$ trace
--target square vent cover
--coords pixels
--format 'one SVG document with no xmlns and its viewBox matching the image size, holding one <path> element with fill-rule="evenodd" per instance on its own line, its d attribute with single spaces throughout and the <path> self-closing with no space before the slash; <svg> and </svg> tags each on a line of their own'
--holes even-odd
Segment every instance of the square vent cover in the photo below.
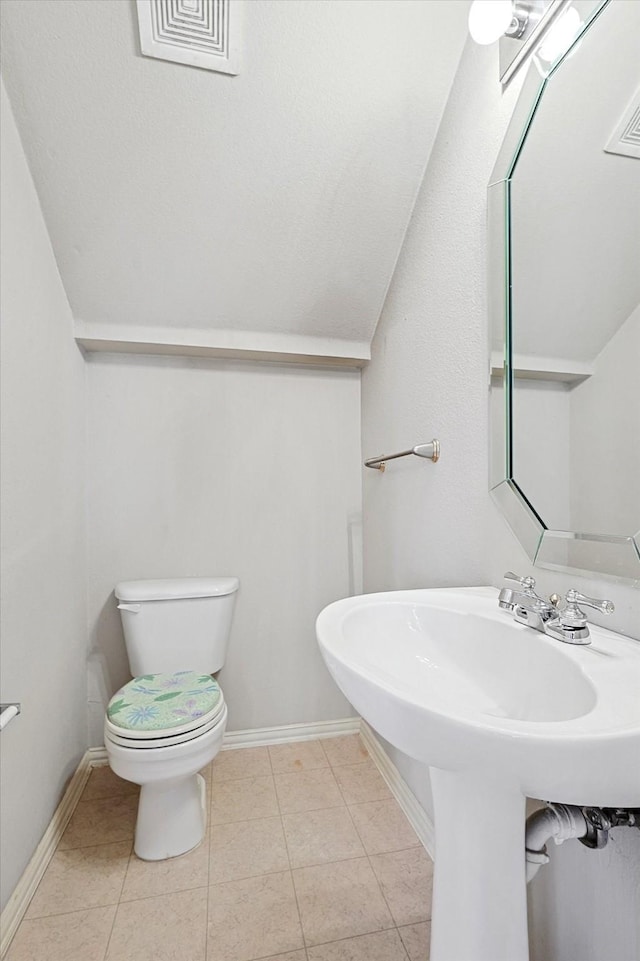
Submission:
<svg viewBox="0 0 640 961">
<path fill-rule="evenodd" d="M 640 159 L 640 91 L 638 91 L 607 144 L 604 152 Z"/>
<path fill-rule="evenodd" d="M 144 55 L 228 74 L 236 75 L 239 71 L 240 0 L 137 0 L 137 4 L 141 49 Z"/>
</svg>

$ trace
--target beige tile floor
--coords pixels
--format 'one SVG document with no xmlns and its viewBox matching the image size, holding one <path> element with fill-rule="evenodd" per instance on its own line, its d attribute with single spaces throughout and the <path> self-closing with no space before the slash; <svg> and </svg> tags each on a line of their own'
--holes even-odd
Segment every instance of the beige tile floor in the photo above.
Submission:
<svg viewBox="0 0 640 961">
<path fill-rule="evenodd" d="M 7 955 L 7 961 L 323 961 L 428 961 L 432 864 L 357 735 L 323 740 L 222 752 L 205 772 L 212 811 L 206 839 L 195 851 L 173 860 L 151 863 L 141 861 L 131 852 L 138 788 L 114 776 L 108 767 L 94 768 L 82 798 L 34 896 Z"/>
</svg>

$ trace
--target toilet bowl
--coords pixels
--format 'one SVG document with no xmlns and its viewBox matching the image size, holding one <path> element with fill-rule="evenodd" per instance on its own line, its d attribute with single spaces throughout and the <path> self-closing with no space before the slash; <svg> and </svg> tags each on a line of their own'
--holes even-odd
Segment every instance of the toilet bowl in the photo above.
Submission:
<svg viewBox="0 0 640 961">
<path fill-rule="evenodd" d="M 119 776 L 141 786 L 134 842 L 134 853 L 143 860 L 160 860 L 184 854 L 199 844 L 206 831 L 206 784 L 199 772 L 211 762 L 221 748 L 227 717 L 227 708 L 221 688 L 211 674 L 224 664 L 234 600 L 239 584 L 236 578 L 188 579 L 120 583 L 115 591 L 122 615 L 129 662 L 143 671 L 116 692 L 109 703 L 104 726 L 105 745 L 111 769 Z"/>
<path fill-rule="evenodd" d="M 198 717 L 185 720 L 185 712 L 193 708 L 179 706 L 190 699 L 188 694 L 177 694 L 171 701 L 175 713 L 176 726 L 169 727 L 166 720 L 161 721 L 162 727 L 147 727 L 149 721 L 158 721 L 153 712 L 158 703 L 155 699 L 176 680 L 176 675 L 160 674 L 135 679 L 118 691 L 111 700 L 105 721 L 105 743 L 111 768 L 118 776 L 141 786 L 134 845 L 136 855 L 145 860 L 159 860 L 183 854 L 200 843 L 206 830 L 206 789 L 204 780 L 198 772 L 211 762 L 220 749 L 226 724 L 227 709 L 219 686 L 210 678 L 211 683 L 219 694 L 212 709 Z M 135 697 L 129 698 L 129 693 L 144 686 L 151 692 L 145 697 L 149 704 L 135 707 Z M 199 676 L 195 672 L 181 672 L 180 680 Z"/>
</svg>

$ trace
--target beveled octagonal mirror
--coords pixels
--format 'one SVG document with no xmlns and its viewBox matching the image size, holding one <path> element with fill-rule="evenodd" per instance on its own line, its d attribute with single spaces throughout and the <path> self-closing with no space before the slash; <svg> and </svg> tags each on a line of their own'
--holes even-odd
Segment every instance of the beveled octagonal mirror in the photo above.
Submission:
<svg viewBox="0 0 640 961">
<path fill-rule="evenodd" d="M 636 46 L 640 28 L 640 4 L 617 0 L 576 4 L 584 23 L 572 47 L 542 77 L 537 62 L 531 65 L 489 187 L 490 310 L 491 326 L 491 489 L 512 528 L 533 561 L 540 566 L 623 579 L 640 579 L 640 63 Z"/>
</svg>

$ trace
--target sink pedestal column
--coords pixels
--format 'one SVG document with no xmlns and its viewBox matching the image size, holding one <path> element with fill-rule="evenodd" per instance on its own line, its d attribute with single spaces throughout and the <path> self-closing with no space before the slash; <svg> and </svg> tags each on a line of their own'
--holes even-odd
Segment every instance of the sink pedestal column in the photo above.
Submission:
<svg viewBox="0 0 640 961">
<path fill-rule="evenodd" d="M 513 787 L 494 783 L 476 774 L 430 768 L 434 805 L 436 841 L 431 942 L 431 961 L 529 961 L 528 945 L 525 858 L 525 797 Z"/>
</svg>

